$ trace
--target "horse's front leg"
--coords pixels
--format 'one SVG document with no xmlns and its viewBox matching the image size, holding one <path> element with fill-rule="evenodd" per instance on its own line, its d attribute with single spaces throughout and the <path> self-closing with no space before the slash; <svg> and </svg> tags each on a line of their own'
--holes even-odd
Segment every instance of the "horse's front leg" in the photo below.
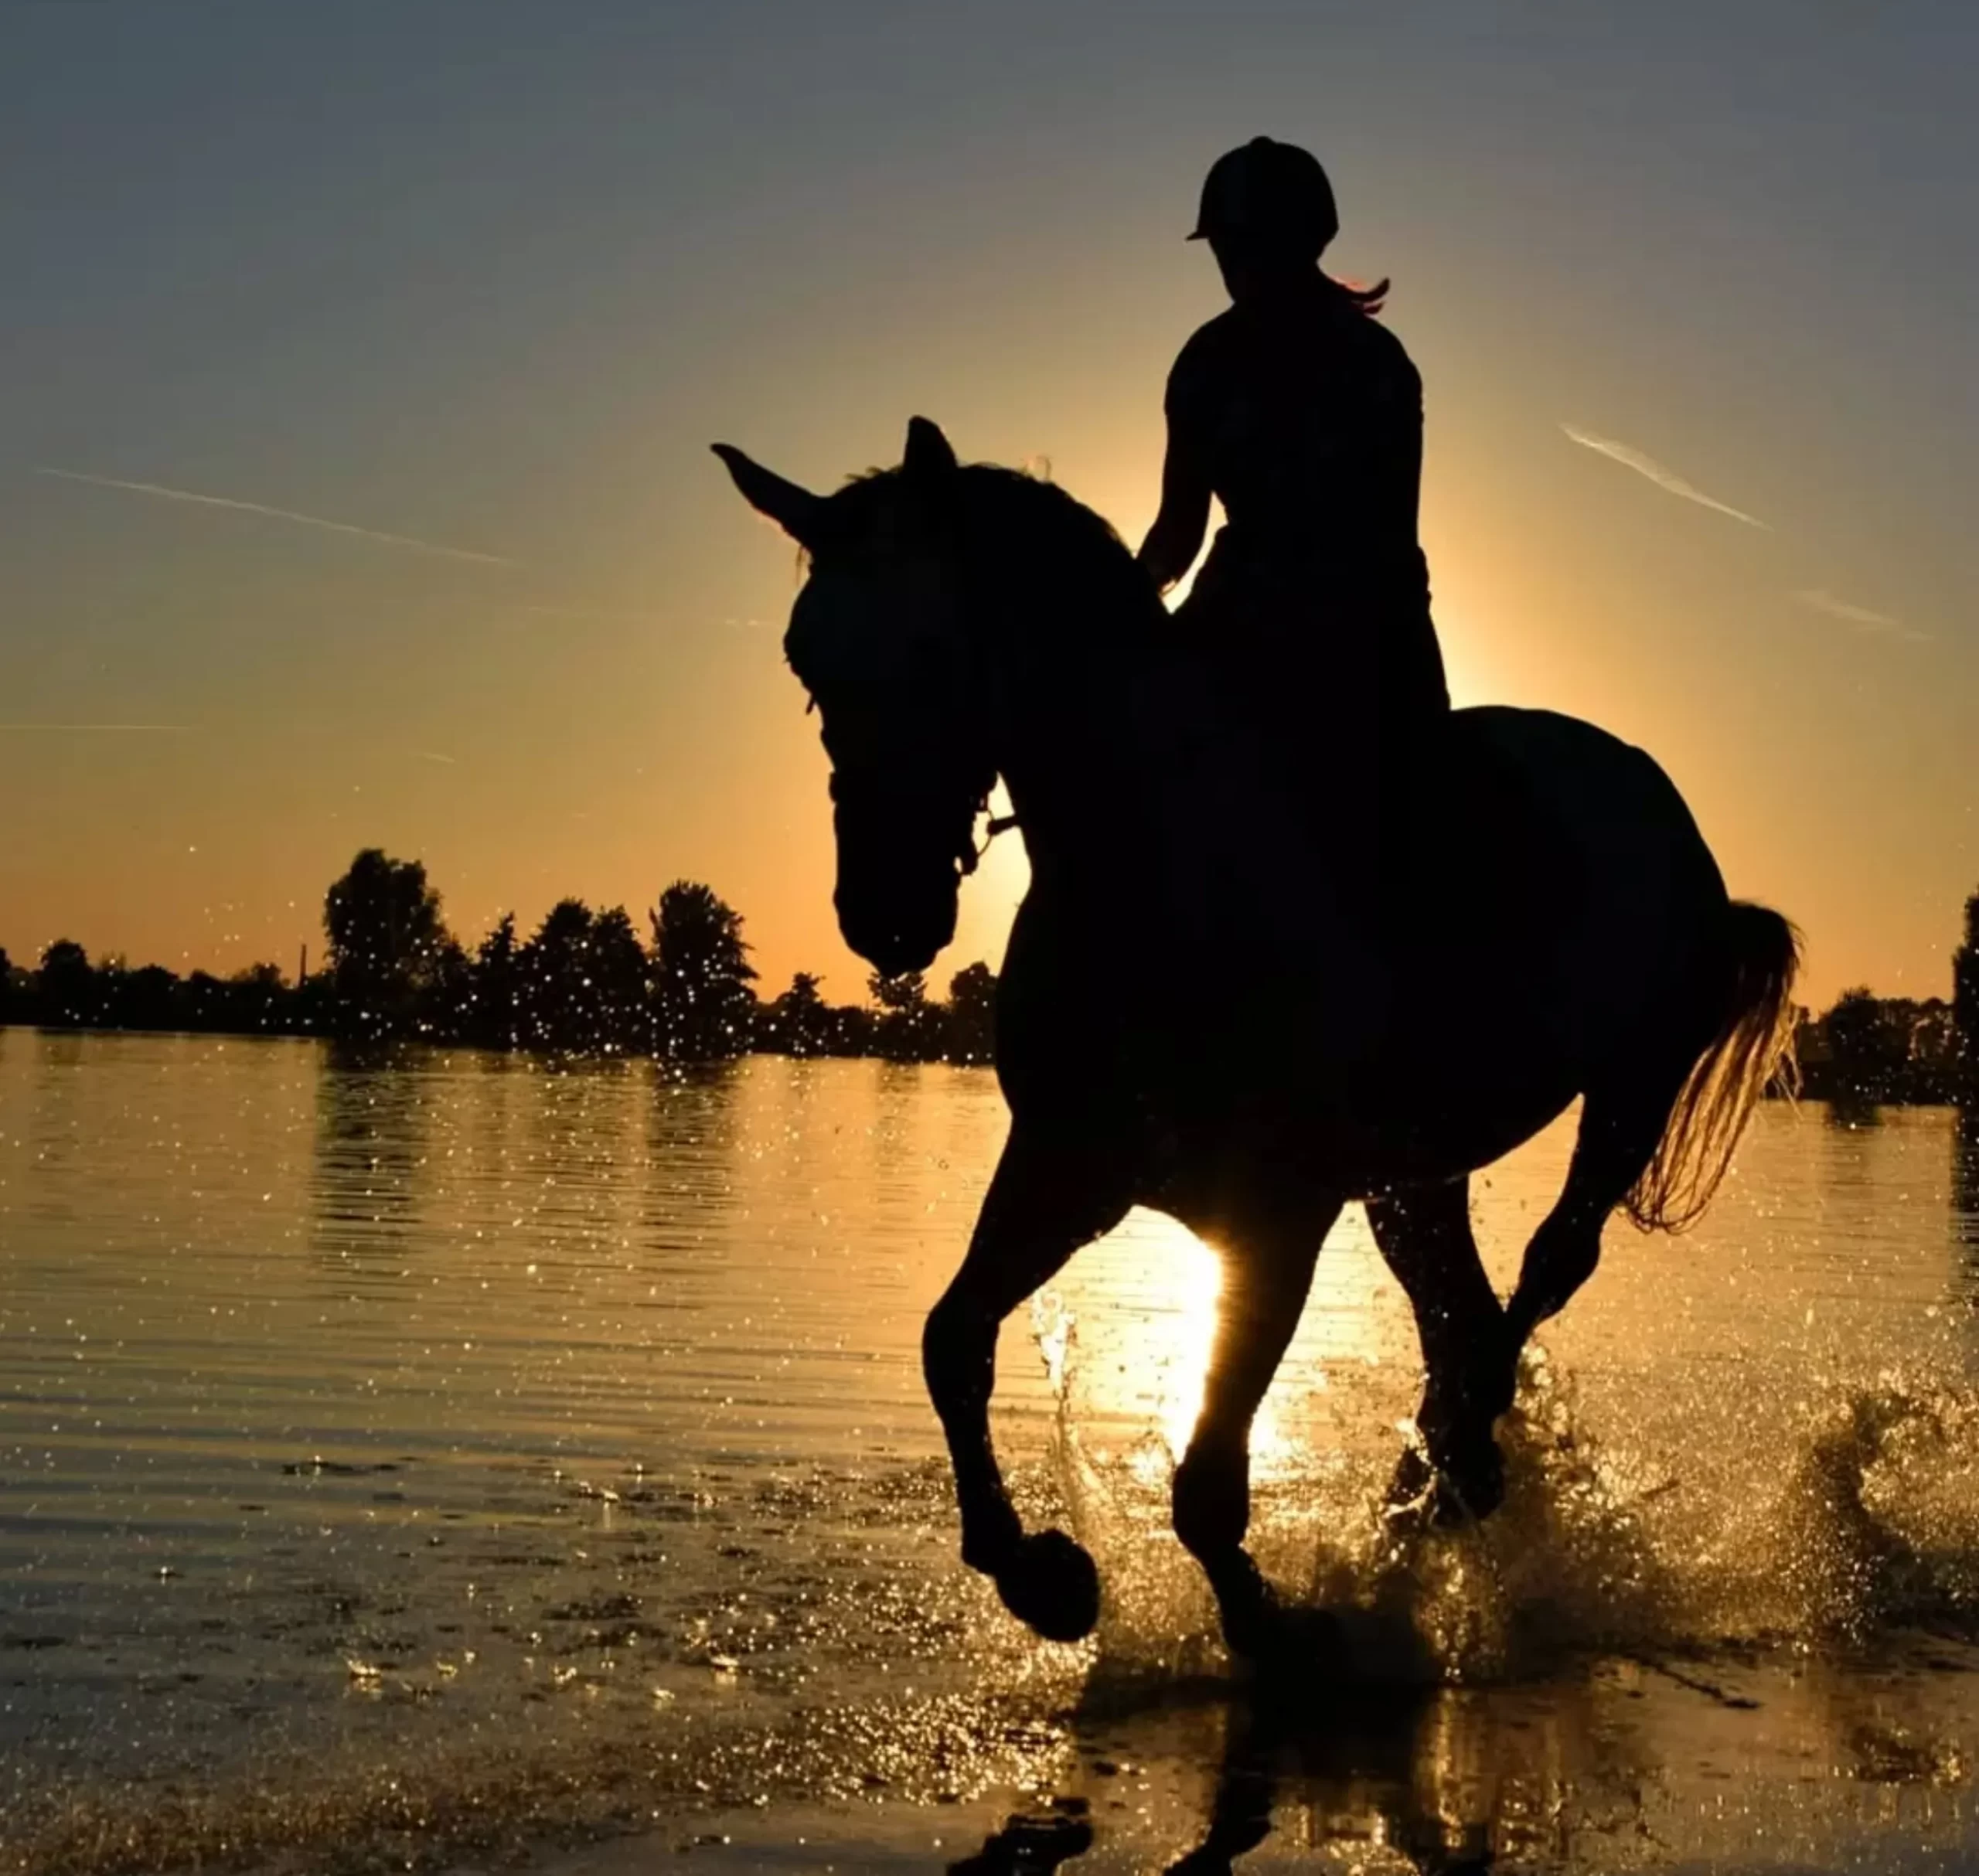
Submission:
<svg viewBox="0 0 1979 1876">
<path fill-rule="evenodd" d="M 995 1172 L 962 1266 L 928 1316 L 923 1338 L 924 1370 L 929 1392 L 944 1428 L 956 1483 L 962 1527 L 962 1558 L 969 1566 L 992 1577 L 1006 1605 L 1040 1634 L 1061 1642 L 1082 1639 L 1098 1620 L 1098 1578 L 1090 1557 L 1074 1540 L 1054 1530 L 1027 1538 L 1000 1471 L 990 1436 L 988 1409 L 994 1385 L 996 1347 L 1003 1319 L 1061 1268 L 1078 1248 L 1117 1224 L 1128 1206 L 1119 1174 L 1096 1154 L 1082 1154 L 1028 1137 L 1015 1129 Z"/>
<path fill-rule="evenodd" d="M 1172 1487 L 1174 1525 L 1179 1539 L 1202 1564 L 1216 1595 L 1226 1641 L 1235 1653 L 1255 1657 L 1271 1640 L 1279 1604 L 1242 1544 L 1249 1522 L 1248 1441 L 1252 1423 L 1296 1329 L 1306 1298 L 1319 1249 L 1344 1203 L 1340 1194 L 1289 1180 L 1262 1181 L 1202 1227 L 1224 1255 L 1224 1278 L 1215 1340 L 1200 1415 Z"/>
</svg>

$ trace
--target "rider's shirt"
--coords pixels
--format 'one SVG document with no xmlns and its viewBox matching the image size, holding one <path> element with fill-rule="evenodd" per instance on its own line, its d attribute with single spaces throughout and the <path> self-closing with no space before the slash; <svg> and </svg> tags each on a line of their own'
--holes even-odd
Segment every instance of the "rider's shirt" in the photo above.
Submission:
<svg viewBox="0 0 1979 1876">
<path fill-rule="evenodd" d="M 1216 553 L 1306 590 L 1318 605 L 1328 598 L 1427 611 L 1427 574 L 1415 536 L 1423 426 L 1421 377 L 1395 335 L 1322 280 L 1312 293 L 1275 304 L 1235 305 L 1199 329 L 1185 346 L 1170 376 L 1166 402 L 1172 442 L 1201 465 L 1228 519 Z"/>
</svg>

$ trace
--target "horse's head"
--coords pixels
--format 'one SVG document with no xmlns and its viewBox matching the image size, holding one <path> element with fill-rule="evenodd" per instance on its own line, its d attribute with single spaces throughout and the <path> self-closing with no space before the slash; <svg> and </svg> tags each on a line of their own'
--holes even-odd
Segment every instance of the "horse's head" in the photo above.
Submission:
<svg viewBox="0 0 1979 1876">
<path fill-rule="evenodd" d="M 974 666 L 962 595 L 960 471 L 952 450 L 936 425 L 918 417 L 910 423 L 903 465 L 823 498 L 783 479 L 727 445 L 715 445 L 744 496 L 806 549 L 810 574 L 795 603 L 785 642 L 787 659 L 822 714 L 823 744 L 831 761 L 839 870 L 834 901 L 846 943 L 884 975 L 925 969 L 954 936 L 960 880 L 975 865 L 974 822 L 995 780 L 981 686 Z"/>
</svg>

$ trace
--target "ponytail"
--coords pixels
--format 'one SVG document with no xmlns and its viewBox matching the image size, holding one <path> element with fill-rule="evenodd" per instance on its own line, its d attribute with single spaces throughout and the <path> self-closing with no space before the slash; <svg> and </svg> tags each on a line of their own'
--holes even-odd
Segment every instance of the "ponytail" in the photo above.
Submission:
<svg viewBox="0 0 1979 1876">
<path fill-rule="evenodd" d="M 1391 281 L 1385 277 L 1371 286 L 1364 286 L 1329 276 L 1322 271 L 1322 276 L 1354 308 L 1370 317 L 1378 315 L 1382 310 L 1391 288 Z"/>
</svg>

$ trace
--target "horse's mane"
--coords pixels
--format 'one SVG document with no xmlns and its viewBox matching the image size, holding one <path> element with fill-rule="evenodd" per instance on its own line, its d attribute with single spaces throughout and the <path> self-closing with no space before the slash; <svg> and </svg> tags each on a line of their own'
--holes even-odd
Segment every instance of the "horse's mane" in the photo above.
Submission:
<svg viewBox="0 0 1979 1876">
<path fill-rule="evenodd" d="M 1146 631 L 1163 624 L 1168 616 L 1152 583 L 1110 523 L 1058 485 L 1039 475 L 994 464 L 973 464 L 958 469 L 963 550 L 976 570 L 988 580 L 1020 574 L 1094 634 Z M 869 504 L 877 507 L 901 483 L 901 468 L 874 470 L 852 481 L 832 498 L 857 519 Z"/>
</svg>

